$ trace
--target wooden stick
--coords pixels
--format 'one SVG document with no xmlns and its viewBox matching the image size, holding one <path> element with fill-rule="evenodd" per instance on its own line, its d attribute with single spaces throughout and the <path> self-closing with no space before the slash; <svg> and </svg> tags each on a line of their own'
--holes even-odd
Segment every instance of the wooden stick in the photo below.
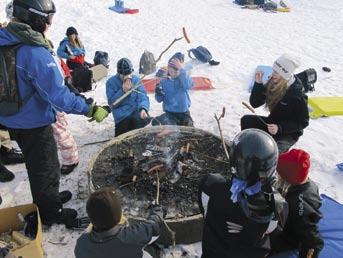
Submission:
<svg viewBox="0 0 343 258">
<path fill-rule="evenodd" d="M 185 37 L 179 37 L 181 38 L 176 38 L 170 43 L 166 49 L 162 51 L 158 58 L 156 59 L 155 63 L 159 62 L 161 59 L 164 53 L 166 53 L 171 47 L 174 43 L 183 39 Z"/>
<path fill-rule="evenodd" d="M 249 109 L 252 113 L 256 114 L 254 109 L 251 105 L 244 101 L 242 101 L 243 106 L 244 106 Z M 260 116 L 256 115 L 256 116 L 264 125 L 268 126 L 268 125 Z"/>
<path fill-rule="evenodd" d="M 250 110 L 251 112 L 255 114 L 255 110 L 254 109 L 251 105 L 244 101 L 242 101 L 243 106 L 244 106 Z"/>
<path fill-rule="evenodd" d="M 163 168 L 165 166 L 163 164 L 159 164 L 154 166 L 148 170 L 147 171 L 148 174 L 151 174 L 149 173 L 156 171 L 154 172 L 158 173 L 159 169 Z"/>
<path fill-rule="evenodd" d="M 143 75 L 140 79 L 140 82 L 135 85 L 133 85 L 133 86 L 130 90 L 125 93 L 110 105 L 114 108 L 117 107 L 120 103 L 134 91 L 138 89 L 138 87 L 142 86 L 143 85 L 142 81 L 145 77 L 147 75 Z"/>
<path fill-rule="evenodd" d="M 225 141 L 223 135 L 220 123 L 220 119 L 224 117 L 225 115 L 225 107 L 223 107 L 222 112 L 222 113 L 219 117 L 219 119 L 216 114 L 214 116 L 217 122 L 218 127 L 220 134 L 222 142 L 222 143 L 226 157 L 227 157 L 228 161 L 230 161 L 230 159 L 228 151 L 226 147 Z"/>
<path fill-rule="evenodd" d="M 183 35 L 185 39 L 187 42 L 187 43 L 191 43 L 191 41 L 189 39 L 188 35 L 187 35 L 185 27 L 182 28 L 183 34 Z"/>
<path fill-rule="evenodd" d="M 156 180 L 157 184 L 156 188 L 157 186 L 156 200 L 156 204 L 159 205 L 160 188 L 159 174 L 157 170 L 156 173 Z"/>
<path fill-rule="evenodd" d="M 190 145 L 189 141 L 186 146 L 186 153 L 190 152 L 189 151 Z"/>
</svg>

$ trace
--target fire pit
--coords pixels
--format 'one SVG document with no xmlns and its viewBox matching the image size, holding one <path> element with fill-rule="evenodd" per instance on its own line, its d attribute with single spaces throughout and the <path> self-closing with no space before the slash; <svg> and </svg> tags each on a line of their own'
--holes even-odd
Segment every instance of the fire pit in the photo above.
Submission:
<svg viewBox="0 0 343 258">
<path fill-rule="evenodd" d="M 147 216 L 147 208 L 159 195 L 159 201 L 168 211 L 166 221 L 172 230 L 176 232 L 176 243 L 192 243 L 201 240 L 202 226 L 202 217 L 197 203 L 198 199 L 198 184 L 202 177 L 209 173 L 221 173 L 226 176 L 228 175 L 229 163 L 225 155 L 220 138 L 203 130 L 189 127 L 160 126 L 158 127 L 149 127 L 132 131 L 114 139 L 105 146 L 96 156 L 91 163 L 89 178 L 90 192 L 105 186 L 114 186 L 122 198 L 124 214 L 132 221 L 141 220 Z M 167 245 L 172 243 L 170 236 L 165 232 L 160 237 L 159 242 Z"/>
</svg>

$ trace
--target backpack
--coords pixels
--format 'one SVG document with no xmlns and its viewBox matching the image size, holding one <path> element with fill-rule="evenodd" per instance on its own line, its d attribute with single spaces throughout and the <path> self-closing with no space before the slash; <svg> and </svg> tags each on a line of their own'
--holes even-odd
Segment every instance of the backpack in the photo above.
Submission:
<svg viewBox="0 0 343 258">
<path fill-rule="evenodd" d="M 21 99 L 21 98 L 17 82 L 16 71 L 16 55 L 17 51 L 21 44 L 9 46 L 4 46 L 0 47 L 0 116 L 10 116 L 15 114 L 19 112 L 20 108 L 26 103 L 28 99 L 32 97 L 33 93 L 29 94 L 25 99 Z"/>
<path fill-rule="evenodd" d="M 77 90 L 79 90 L 79 92 L 86 92 L 91 90 L 92 88 L 93 79 L 93 75 L 92 71 L 88 68 L 88 66 L 83 65 L 75 68 L 72 72 L 72 83 Z"/>
<path fill-rule="evenodd" d="M 208 49 L 202 46 L 198 46 L 197 48 L 188 50 L 188 56 L 192 59 L 196 59 L 202 62 L 206 63 L 212 60 L 212 56 Z M 194 56 L 193 58 L 191 55 L 192 53 Z"/>
<path fill-rule="evenodd" d="M 317 80 L 317 73 L 315 69 L 311 68 L 309 68 L 300 73 L 296 74 L 296 77 L 299 78 L 303 85 L 305 93 L 306 93 L 310 91 L 315 91 L 314 84 Z"/>
<path fill-rule="evenodd" d="M 147 75 L 152 73 L 156 71 L 156 62 L 153 53 L 149 52 L 150 51 L 145 50 L 140 59 L 139 66 L 139 73 L 142 74 Z"/>
<path fill-rule="evenodd" d="M 96 51 L 95 54 L 93 61 L 94 61 L 94 65 L 98 65 L 101 64 L 105 66 L 107 68 L 109 68 L 109 57 L 107 52 L 101 51 Z"/>
</svg>

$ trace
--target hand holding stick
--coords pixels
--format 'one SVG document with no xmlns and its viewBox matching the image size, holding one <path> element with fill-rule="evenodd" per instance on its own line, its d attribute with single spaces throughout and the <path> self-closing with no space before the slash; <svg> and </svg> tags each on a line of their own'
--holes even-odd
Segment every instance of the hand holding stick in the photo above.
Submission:
<svg viewBox="0 0 343 258">
<path fill-rule="evenodd" d="M 226 113 L 225 107 L 223 107 L 222 112 L 222 113 L 219 117 L 219 119 L 216 114 L 214 116 L 217 122 L 218 127 L 220 134 L 222 142 L 223 147 L 225 152 L 226 158 L 227 156 L 228 161 L 230 161 L 229 153 L 228 152 L 225 142 L 222 132 L 221 126 L 220 123 L 220 119 L 224 117 L 225 115 L 225 111 Z"/>
</svg>

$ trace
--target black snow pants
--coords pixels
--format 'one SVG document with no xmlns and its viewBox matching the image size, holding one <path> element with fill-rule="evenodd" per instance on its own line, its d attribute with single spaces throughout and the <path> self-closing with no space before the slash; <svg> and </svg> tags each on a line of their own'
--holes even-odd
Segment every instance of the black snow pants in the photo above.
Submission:
<svg viewBox="0 0 343 258">
<path fill-rule="evenodd" d="M 267 123 L 270 123 L 267 117 L 254 115 L 246 115 L 241 118 L 241 130 L 252 128 L 260 129 L 268 133 L 268 129 L 266 125 L 259 119 L 261 119 Z M 289 150 L 291 146 L 293 146 L 297 141 L 297 139 L 294 139 L 292 136 L 288 135 L 272 135 L 277 144 L 279 152 L 279 154 L 283 153 Z"/>
<path fill-rule="evenodd" d="M 51 125 L 30 129 L 8 129 L 10 133 L 11 138 L 17 142 L 24 155 L 26 167 L 28 174 L 33 201 L 38 207 L 43 222 L 54 220 L 58 217 L 58 212 L 62 207 L 61 201 L 58 195 L 59 193 L 60 167 L 58 157 L 56 144 L 54 139 Z"/>
</svg>

